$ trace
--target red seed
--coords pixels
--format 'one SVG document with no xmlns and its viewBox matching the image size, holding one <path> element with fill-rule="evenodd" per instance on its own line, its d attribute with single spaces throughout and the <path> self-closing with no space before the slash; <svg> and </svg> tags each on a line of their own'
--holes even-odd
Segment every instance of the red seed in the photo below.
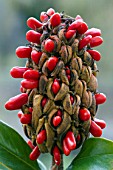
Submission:
<svg viewBox="0 0 113 170">
<path fill-rule="evenodd" d="M 50 39 L 47 39 L 45 42 L 44 49 L 48 52 L 52 52 L 54 50 L 55 46 L 54 41 Z"/>
<path fill-rule="evenodd" d="M 42 99 L 41 105 L 44 109 L 45 104 L 46 104 L 48 99 L 45 97 Z"/>
<path fill-rule="evenodd" d="M 71 77 L 70 75 L 67 75 L 68 81 L 70 81 Z"/>
<path fill-rule="evenodd" d="M 101 129 L 104 129 L 106 126 L 106 122 L 103 120 L 102 120 L 95 118 L 94 121 L 97 125 L 101 127 Z"/>
<path fill-rule="evenodd" d="M 26 39 L 30 42 L 31 42 L 35 43 L 40 44 L 40 40 L 41 34 L 33 30 L 29 30 L 26 34 Z"/>
<path fill-rule="evenodd" d="M 75 19 L 76 20 L 82 20 L 83 22 L 83 18 L 79 15 L 77 15 Z"/>
<path fill-rule="evenodd" d="M 27 79 L 31 79 L 35 80 L 39 79 L 40 75 L 40 73 L 36 70 L 28 70 L 23 74 L 23 78 Z"/>
<path fill-rule="evenodd" d="M 80 120 L 85 121 L 89 120 L 90 118 L 90 114 L 89 110 L 85 109 L 80 109 L 79 112 L 79 116 Z"/>
<path fill-rule="evenodd" d="M 65 35 L 66 39 L 68 39 L 72 38 L 72 37 L 76 32 L 76 30 L 70 30 L 66 32 Z"/>
<path fill-rule="evenodd" d="M 66 66 L 66 74 L 69 75 L 70 75 L 71 72 L 68 66 Z"/>
<path fill-rule="evenodd" d="M 27 89 L 31 89 L 38 88 L 38 80 L 26 79 L 25 79 L 21 81 L 21 84 L 23 88 Z"/>
<path fill-rule="evenodd" d="M 28 111 L 29 109 L 29 113 L 32 113 L 33 109 L 32 107 L 29 107 Z"/>
<path fill-rule="evenodd" d="M 46 139 L 47 138 L 46 134 L 46 130 L 44 129 L 45 130 L 41 130 L 37 136 L 36 140 L 38 144 L 42 144 Z"/>
<path fill-rule="evenodd" d="M 88 26 L 87 25 L 84 21 L 80 20 L 78 20 L 74 21 L 68 28 L 68 32 L 70 30 L 78 30 L 76 31 L 80 34 L 84 34 L 88 29 Z"/>
<path fill-rule="evenodd" d="M 105 94 L 101 93 L 96 93 L 95 96 L 97 106 L 99 104 L 104 104 L 102 103 L 106 102 L 106 98 Z"/>
<path fill-rule="evenodd" d="M 47 15 L 52 16 L 55 12 L 56 11 L 52 8 L 49 8 L 47 11 Z"/>
<path fill-rule="evenodd" d="M 20 122 L 23 124 L 27 124 L 31 123 L 32 115 L 33 114 L 23 114 L 20 119 Z"/>
<path fill-rule="evenodd" d="M 20 91 L 21 93 L 25 93 L 25 89 L 21 86 L 20 87 Z"/>
<path fill-rule="evenodd" d="M 70 75 L 70 71 L 71 73 L 70 69 L 67 69 L 66 72 L 67 75 Z"/>
<path fill-rule="evenodd" d="M 77 141 L 80 141 L 81 137 L 79 133 L 76 138 Z"/>
<path fill-rule="evenodd" d="M 61 162 L 61 157 L 59 148 L 56 146 L 55 146 L 53 150 L 54 162 L 59 166 Z"/>
<path fill-rule="evenodd" d="M 87 35 L 91 35 L 93 37 L 97 36 L 101 36 L 101 30 L 96 28 L 90 28 L 92 29 L 88 29 L 85 33 L 86 37 Z"/>
<path fill-rule="evenodd" d="M 54 117 L 52 122 L 55 127 L 56 127 L 61 123 L 62 119 L 60 116 L 56 116 Z"/>
<path fill-rule="evenodd" d="M 100 126 L 98 126 L 95 122 L 91 120 L 90 130 L 89 130 L 91 134 L 95 137 L 100 137 L 102 134 L 102 128 L 101 130 Z"/>
<path fill-rule="evenodd" d="M 28 144 L 31 149 L 33 150 L 35 147 L 32 142 L 31 140 L 28 140 L 27 144 Z"/>
<path fill-rule="evenodd" d="M 87 36 L 81 40 L 80 39 L 79 46 L 79 50 L 83 49 L 85 46 L 89 44 L 92 38 L 92 37 L 93 36 L 89 35 Z"/>
<path fill-rule="evenodd" d="M 63 151 L 66 156 L 68 156 L 70 154 L 71 150 L 68 148 L 67 143 L 65 137 L 63 140 Z"/>
<path fill-rule="evenodd" d="M 24 93 L 20 94 L 16 96 L 9 99 L 10 100 L 6 102 L 5 107 L 7 110 L 17 110 L 21 108 L 22 106 L 23 105 L 27 103 L 28 99 L 28 94 L 27 93 Z"/>
<path fill-rule="evenodd" d="M 66 135 L 65 139 L 67 143 L 68 149 L 70 150 L 74 150 L 76 147 L 76 143 L 74 135 L 72 131 L 68 131 Z"/>
<path fill-rule="evenodd" d="M 102 37 L 98 36 L 96 36 L 92 38 L 90 42 L 90 47 L 95 47 L 100 45 L 104 42 L 103 41 Z"/>
<path fill-rule="evenodd" d="M 62 111 L 60 109 L 58 110 L 56 115 L 62 117 Z"/>
<path fill-rule="evenodd" d="M 52 57 L 51 57 L 48 59 L 46 64 L 48 65 L 46 65 L 49 70 L 52 71 L 53 71 L 56 66 L 58 62 L 58 58 L 54 56 Z"/>
<path fill-rule="evenodd" d="M 87 52 L 91 55 L 94 60 L 99 61 L 101 59 L 101 55 L 98 51 L 94 50 L 87 50 Z"/>
<path fill-rule="evenodd" d="M 75 103 L 74 102 L 74 98 L 75 97 L 71 96 L 70 97 L 71 104 Z"/>
<path fill-rule="evenodd" d="M 54 27 L 58 26 L 59 24 L 60 26 L 61 21 L 61 17 L 59 13 L 55 13 L 51 16 L 50 21 L 51 25 Z"/>
<path fill-rule="evenodd" d="M 40 151 L 37 145 L 32 151 L 29 156 L 30 160 L 34 160 L 33 161 L 37 159 L 38 158 L 40 154 Z"/>
<path fill-rule="evenodd" d="M 40 28 L 43 24 L 35 18 L 33 17 L 29 17 L 31 18 L 28 18 L 27 22 L 27 26 L 32 29 L 35 30 L 37 29 L 35 28 Z"/>
<path fill-rule="evenodd" d="M 32 50 L 31 55 L 32 60 L 37 64 L 39 63 L 40 58 L 42 54 L 42 52 L 34 50 Z"/>
<path fill-rule="evenodd" d="M 40 17 L 41 22 L 47 21 L 48 19 L 48 14 L 47 16 L 46 12 L 41 12 Z"/>
<path fill-rule="evenodd" d="M 52 85 L 52 90 L 54 94 L 57 94 L 60 89 L 60 85 L 59 81 L 54 81 Z"/>
<path fill-rule="evenodd" d="M 18 118 L 20 119 L 23 114 L 24 113 L 20 110 L 18 113 Z"/>
<path fill-rule="evenodd" d="M 10 71 L 10 75 L 14 78 L 23 78 L 23 76 L 24 72 L 28 70 L 29 68 L 24 67 L 20 67 L 16 66 L 17 67 L 13 67 Z"/>
<path fill-rule="evenodd" d="M 31 58 L 31 54 L 32 48 L 30 47 L 23 46 L 19 46 L 16 50 L 16 55 L 20 58 Z"/>
</svg>

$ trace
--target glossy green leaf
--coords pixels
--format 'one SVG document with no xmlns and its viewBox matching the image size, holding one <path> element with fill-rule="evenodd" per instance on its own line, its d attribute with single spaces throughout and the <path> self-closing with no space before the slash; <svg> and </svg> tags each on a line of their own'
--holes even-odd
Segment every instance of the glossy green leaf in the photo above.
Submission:
<svg viewBox="0 0 113 170">
<path fill-rule="evenodd" d="M 75 158 L 67 169 L 68 170 L 112 170 L 113 168 L 113 142 L 109 140 L 102 138 L 89 138 L 89 139 L 85 141 L 81 150 L 77 157 Z"/>
<path fill-rule="evenodd" d="M 13 129 L 7 125 L 0 121 L 0 169 L 5 170 L 40 170 L 40 169 L 38 165 L 37 161 L 31 161 L 29 158 L 29 153 L 30 155 L 31 149 L 29 147 L 20 135 Z"/>
</svg>

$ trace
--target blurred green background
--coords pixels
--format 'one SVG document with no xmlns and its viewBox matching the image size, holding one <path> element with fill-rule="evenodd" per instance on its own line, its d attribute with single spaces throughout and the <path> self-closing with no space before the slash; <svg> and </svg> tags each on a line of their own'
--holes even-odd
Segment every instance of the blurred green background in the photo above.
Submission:
<svg viewBox="0 0 113 170">
<path fill-rule="evenodd" d="M 11 77 L 9 73 L 10 69 L 14 66 L 25 66 L 25 60 L 22 60 L 16 57 L 15 50 L 19 45 L 23 45 L 27 43 L 25 36 L 26 31 L 30 29 L 26 25 L 26 19 L 33 16 L 39 19 L 40 12 L 45 11 L 52 6 L 58 12 L 64 11 L 68 14 L 74 17 L 78 14 L 82 16 L 85 22 L 91 27 L 96 27 L 102 29 L 102 35 L 104 42 L 101 47 L 95 48 L 100 51 L 102 55 L 102 60 L 97 63 L 99 70 L 98 83 L 99 81 L 99 91 L 104 92 L 107 96 L 107 101 L 104 105 L 99 107 L 97 117 L 106 121 L 107 125 L 106 129 L 103 132 L 103 137 L 113 140 L 113 112 L 112 114 L 113 106 L 113 47 L 113 0 L 61 0 L 23 0 L 0 0 L 0 119 L 7 123 L 13 127 L 27 140 L 24 135 L 22 129 L 21 125 L 17 117 L 17 111 L 8 111 L 4 109 L 4 103 L 11 97 L 16 95 L 20 93 L 19 89 L 21 80 L 16 80 Z M 66 166 L 76 152 L 75 150 L 68 159 L 65 157 Z M 46 163 L 49 167 L 49 161 L 47 162 L 41 155 L 40 159 L 44 161 L 45 165 Z M 44 158 L 48 157 L 47 153 Z"/>
</svg>

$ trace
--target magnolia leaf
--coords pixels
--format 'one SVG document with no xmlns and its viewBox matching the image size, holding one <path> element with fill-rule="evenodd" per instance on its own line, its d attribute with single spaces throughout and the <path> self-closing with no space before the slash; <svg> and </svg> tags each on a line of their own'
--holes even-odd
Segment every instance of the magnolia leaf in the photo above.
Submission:
<svg viewBox="0 0 113 170">
<path fill-rule="evenodd" d="M 29 159 L 29 155 L 31 151 L 31 150 L 27 144 L 21 136 L 12 128 L 7 125 L 1 121 L 0 122 L 0 169 L 5 170 L 40 170 L 39 166 L 37 162 L 38 161 L 32 161 Z"/>
<path fill-rule="evenodd" d="M 89 138 L 89 139 L 85 141 L 80 152 L 77 156 L 72 162 L 67 169 L 68 170 L 109 170 L 113 169 L 113 142 L 109 140 L 102 138 Z"/>
</svg>

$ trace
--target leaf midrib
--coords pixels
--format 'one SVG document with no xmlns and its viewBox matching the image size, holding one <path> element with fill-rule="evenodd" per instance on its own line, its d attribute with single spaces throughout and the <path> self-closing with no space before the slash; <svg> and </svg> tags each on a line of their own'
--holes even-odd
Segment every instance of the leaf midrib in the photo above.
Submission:
<svg viewBox="0 0 113 170">
<path fill-rule="evenodd" d="M 9 170 L 13 170 L 11 169 L 7 166 L 1 162 L 0 163 L 1 165 Z"/>
<path fill-rule="evenodd" d="M 0 146 L 9 153 L 14 156 L 18 159 L 22 161 L 24 163 L 30 167 L 35 170 L 37 169 L 34 169 L 34 167 L 28 163 L 26 162 L 20 157 L 13 152 L 9 149 L 6 147 L 4 147 L 0 142 Z"/>
</svg>

